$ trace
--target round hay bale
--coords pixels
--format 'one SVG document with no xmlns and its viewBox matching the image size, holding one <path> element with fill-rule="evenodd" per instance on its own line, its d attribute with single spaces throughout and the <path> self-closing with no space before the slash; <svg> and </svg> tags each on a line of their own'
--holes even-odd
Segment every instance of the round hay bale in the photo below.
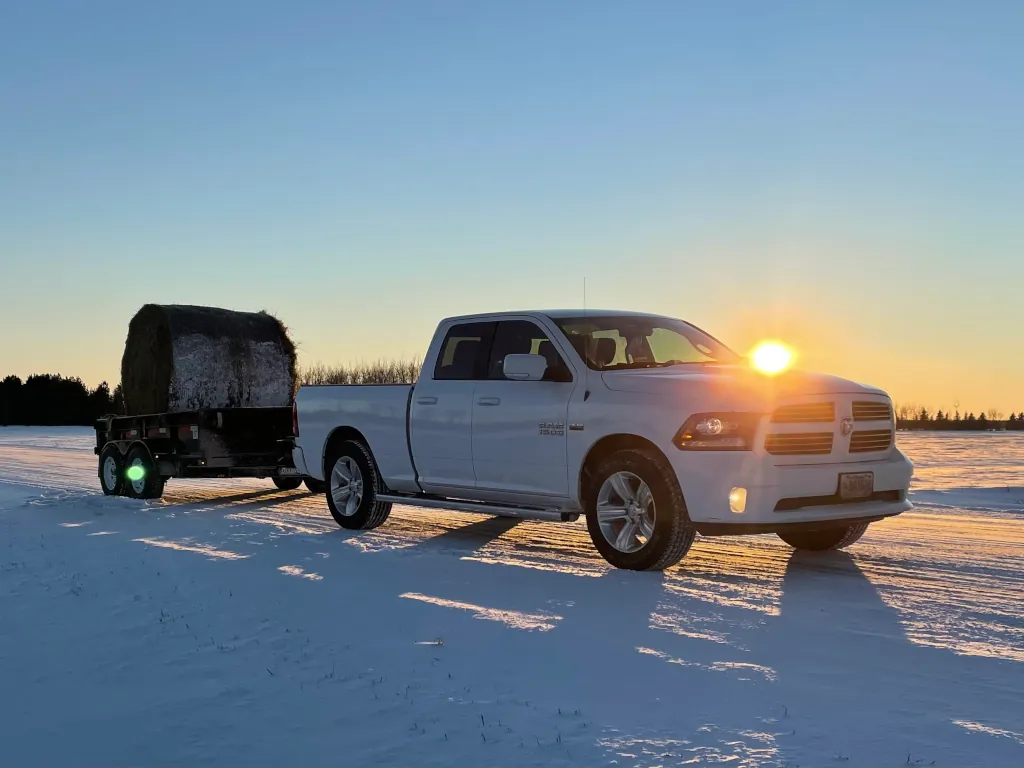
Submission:
<svg viewBox="0 0 1024 768">
<path fill-rule="evenodd" d="M 130 321 L 121 367 L 121 378 L 127 414 L 134 415 L 195 410 L 203 408 L 286 406 L 292 402 L 296 383 L 296 350 L 286 328 L 278 319 L 266 312 L 250 313 L 211 307 L 146 304 Z"/>
</svg>

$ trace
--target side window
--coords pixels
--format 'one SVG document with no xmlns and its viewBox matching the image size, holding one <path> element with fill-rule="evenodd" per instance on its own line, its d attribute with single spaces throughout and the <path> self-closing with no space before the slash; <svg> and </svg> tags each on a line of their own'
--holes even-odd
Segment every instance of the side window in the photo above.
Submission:
<svg viewBox="0 0 1024 768">
<path fill-rule="evenodd" d="M 449 330 L 442 344 L 435 366 L 433 378 L 437 380 L 470 380 L 484 377 L 485 356 L 494 332 L 495 323 L 469 323 L 452 326 Z"/>
<path fill-rule="evenodd" d="M 487 369 L 487 378 L 505 381 L 503 366 L 505 356 L 511 354 L 540 354 L 548 360 L 548 367 L 543 380 L 550 381 L 571 381 L 572 377 L 570 371 L 546 333 L 539 327 L 530 321 L 504 321 L 497 324 Z"/>
</svg>

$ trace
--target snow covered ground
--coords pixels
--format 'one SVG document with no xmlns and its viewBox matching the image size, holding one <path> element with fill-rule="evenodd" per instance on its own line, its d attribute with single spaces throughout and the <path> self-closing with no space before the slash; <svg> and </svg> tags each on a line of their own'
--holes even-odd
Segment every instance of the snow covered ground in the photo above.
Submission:
<svg viewBox="0 0 1024 768">
<path fill-rule="evenodd" d="M 798 555 L 773 537 L 700 540 L 680 566 L 660 575 L 612 571 L 593 551 L 582 525 L 564 526 L 398 508 L 382 529 L 353 535 L 334 526 L 321 496 L 275 490 L 267 481 L 170 482 L 162 503 L 99 496 L 89 430 L 0 428 L 0 763 L 15 765 L 283 764 L 604 765 L 1014 765 L 1024 761 L 1024 435 L 901 434 L 900 443 L 916 462 L 915 511 L 873 527 L 848 553 Z"/>
</svg>

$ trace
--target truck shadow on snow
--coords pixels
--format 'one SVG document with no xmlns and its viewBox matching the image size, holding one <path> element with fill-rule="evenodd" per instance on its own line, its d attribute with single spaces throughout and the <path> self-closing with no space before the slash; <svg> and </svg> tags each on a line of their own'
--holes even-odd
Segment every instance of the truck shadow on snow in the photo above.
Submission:
<svg viewBox="0 0 1024 768">
<path fill-rule="evenodd" d="M 838 760 L 866 763 L 903 758 L 910 765 L 972 762 L 980 750 L 1018 750 L 1012 742 L 995 740 L 969 730 L 978 721 L 1011 727 L 1014 706 L 1000 682 L 1014 663 L 914 643 L 899 612 L 860 568 L 855 557 L 846 552 L 812 553 L 792 552 L 782 582 L 778 616 L 771 618 L 752 651 L 777 673 L 779 698 L 786 706 L 784 724 L 793 728 L 776 739 L 785 754 L 788 743 L 807 743 L 808 730 L 814 740 L 829 744 Z M 911 744 L 902 755 L 879 754 L 878 742 Z M 926 732 L 919 734 L 902 732 L 908 717 Z M 957 681 L 969 681 L 972 685 L 956 685 Z"/>
</svg>

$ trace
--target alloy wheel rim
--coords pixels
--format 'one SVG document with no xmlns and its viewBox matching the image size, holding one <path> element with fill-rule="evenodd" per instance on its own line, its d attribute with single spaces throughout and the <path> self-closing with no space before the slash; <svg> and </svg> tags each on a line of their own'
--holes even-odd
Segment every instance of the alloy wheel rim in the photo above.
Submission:
<svg viewBox="0 0 1024 768">
<path fill-rule="evenodd" d="M 331 473 L 331 495 L 338 512 L 347 518 L 356 514 L 362 502 L 364 491 L 363 475 L 355 460 L 346 456 L 338 459 Z"/>
<path fill-rule="evenodd" d="M 598 493 L 596 515 L 603 537 L 614 549 L 625 554 L 637 552 L 645 546 L 654 535 L 656 512 L 653 496 L 648 485 L 636 473 L 621 471 L 613 474 L 604 481 Z"/>
</svg>

